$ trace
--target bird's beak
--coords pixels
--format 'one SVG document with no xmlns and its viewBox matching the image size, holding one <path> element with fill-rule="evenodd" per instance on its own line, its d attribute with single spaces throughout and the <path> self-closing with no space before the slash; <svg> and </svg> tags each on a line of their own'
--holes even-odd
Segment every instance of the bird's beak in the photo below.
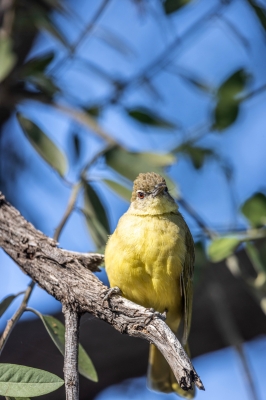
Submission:
<svg viewBox="0 0 266 400">
<path fill-rule="evenodd" d="M 152 197 L 156 197 L 157 196 L 161 193 L 163 192 L 166 187 L 166 185 L 162 183 L 163 184 L 158 184 L 152 192 Z"/>
</svg>

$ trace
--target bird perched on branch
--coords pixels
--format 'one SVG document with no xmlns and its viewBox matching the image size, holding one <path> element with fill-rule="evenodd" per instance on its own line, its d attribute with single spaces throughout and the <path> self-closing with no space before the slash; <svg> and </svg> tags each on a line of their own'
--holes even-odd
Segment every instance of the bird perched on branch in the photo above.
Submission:
<svg viewBox="0 0 266 400">
<path fill-rule="evenodd" d="M 187 341 L 191 324 L 192 302 L 193 291 L 192 287 L 194 256 L 194 243 L 188 227 L 179 211 L 176 203 L 169 193 L 165 179 L 156 173 L 141 173 L 134 182 L 131 204 L 128 210 L 121 218 L 115 231 L 108 241 L 105 253 L 105 265 L 111 287 L 118 287 L 124 297 L 147 308 L 152 308 L 161 313 L 166 312 L 166 323 L 176 335 L 179 327 L 183 325 L 183 333 L 182 344 L 187 350 Z M 194 390 L 184 391 L 179 385 L 167 362 L 157 348 L 151 344 L 150 348 L 148 378 L 148 385 L 150 389 L 167 393 L 174 392 L 186 398 L 193 398 Z"/>
</svg>

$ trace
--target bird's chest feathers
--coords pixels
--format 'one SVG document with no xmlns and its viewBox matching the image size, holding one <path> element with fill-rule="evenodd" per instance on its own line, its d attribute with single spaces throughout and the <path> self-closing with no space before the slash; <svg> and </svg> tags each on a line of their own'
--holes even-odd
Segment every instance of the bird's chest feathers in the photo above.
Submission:
<svg viewBox="0 0 266 400">
<path fill-rule="evenodd" d="M 183 228 L 178 223 L 178 216 L 139 216 L 126 214 L 121 219 L 115 232 L 109 240 L 106 250 L 106 267 L 111 286 L 118 286 L 123 292 L 126 297 L 145 306 L 149 306 L 149 296 L 154 299 L 154 295 L 161 302 L 165 303 L 174 302 L 177 300 L 173 294 L 179 295 L 179 289 L 180 275 L 183 267 L 186 250 Z"/>
</svg>

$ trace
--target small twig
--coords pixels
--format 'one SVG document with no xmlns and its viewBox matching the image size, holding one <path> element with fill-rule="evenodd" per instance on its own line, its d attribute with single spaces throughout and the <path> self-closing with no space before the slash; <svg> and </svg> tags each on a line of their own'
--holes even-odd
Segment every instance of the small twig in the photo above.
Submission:
<svg viewBox="0 0 266 400">
<path fill-rule="evenodd" d="M 29 300 L 33 289 L 35 285 L 35 282 L 31 281 L 25 293 L 22 301 L 20 306 L 13 316 L 8 321 L 4 331 L 0 339 L 0 356 L 6 343 L 13 329 L 18 321 L 25 310 L 27 306 L 27 304 Z"/>
<path fill-rule="evenodd" d="M 65 212 L 60 222 L 55 231 L 53 238 L 56 241 L 58 241 L 60 235 L 62 230 L 68 219 L 75 206 L 75 205 L 77 198 L 81 185 L 81 184 L 79 181 L 78 183 L 74 185 L 72 190 L 70 198 Z"/>
<path fill-rule="evenodd" d="M 65 318 L 65 346 L 64 369 L 65 386 L 66 394 L 66 400 L 79 400 L 79 385 L 78 362 L 78 353 L 79 335 L 79 331 L 80 315 L 68 305 L 63 305 L 63 311 Z"/>
</svg>

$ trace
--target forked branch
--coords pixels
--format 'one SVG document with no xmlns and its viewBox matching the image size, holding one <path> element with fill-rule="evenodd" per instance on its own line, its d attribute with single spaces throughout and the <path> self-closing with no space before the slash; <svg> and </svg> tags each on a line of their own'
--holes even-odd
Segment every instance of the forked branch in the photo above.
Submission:
<svg viewBox="0 0 266 400">
<path fill-rule="evenodd" d="M 143 338 L 156 345 L 167 360 L 183 390 L 189 390 L 194 382 L 199 389 L 205 389 L 192 364 L 176 337 L 160 316 L 118 295 L 112 297 L 107 301 L 103 301 L 107 288 L 102 283 L 92 272 L 98 270 L 99 265 L 103 262 L 103 256 L 99 254 L 76 253 L 58 248 L 56 242 L 36 229 L 20 215 L 20 213 L 5 200 L 4 196 L 0 192 L 0 247 L 17 263 L 19 267 L 44 289 L 62 303 L 65 310 L 70 309 L 79 314 L 88 312 L 112 325 L 116 329 L 131 336 Z"/>
</svg>

